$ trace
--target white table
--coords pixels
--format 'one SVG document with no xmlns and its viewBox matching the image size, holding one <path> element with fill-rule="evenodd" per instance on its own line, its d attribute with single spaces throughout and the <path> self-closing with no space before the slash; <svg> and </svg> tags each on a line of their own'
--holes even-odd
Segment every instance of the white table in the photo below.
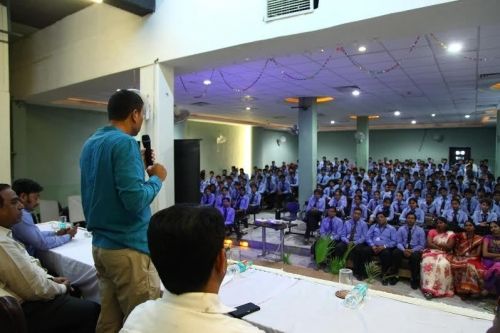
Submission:
<svg viewBox="0 0 500 333">
<path fill-rule="evenodd" d="M 69 278 L 72 284 L 80 288 L 83 297 L 98 303 L 100 302 L 97 276 L 92 255 L 92 238 L 88 236 L 85 229 L 79 228 L 78 232 L 71 241 L 61 246 L 45 251 L 40 251 L 36 253 L 45 267 L 56 274 Z M 41 230 L 48 231 L 53 231 L 51 227 L 51 222 L 36 224 Z"/>
<path fill-rule="evenodd" d="M 467 309 L 401 296 L 370 290 L 367 298 L 358 309 L 352 310 L 344 307 L 341 300 L 335 297 L 334 292 L 345 287 L 336 283 L 304 277 L 256 266 L 222 287 L 220 294 L 223 303 L 229 306 L 236 306 L 252 301 L 262 309 L 243 318 L 268 332 L 315 332 L 384 333 L 442 333 L 447 332 L 462 333 L 485 332 L 492 324 L 492 315 Z"/>
</svg>

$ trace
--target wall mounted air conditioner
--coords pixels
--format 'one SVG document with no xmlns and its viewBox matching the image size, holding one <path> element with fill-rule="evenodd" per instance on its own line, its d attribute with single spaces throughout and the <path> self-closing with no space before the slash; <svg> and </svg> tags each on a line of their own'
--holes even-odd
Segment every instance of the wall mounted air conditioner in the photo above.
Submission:
<svg viewBox="0 0 500 333">
<path fill-rule="evenodd" d="M 266 22 L 289 17 L 299 15 L 310 13 L 314 11 L 318 6 L 319 0 L 266 0 L 266 14 L 264 18 Z"/>
</svg>

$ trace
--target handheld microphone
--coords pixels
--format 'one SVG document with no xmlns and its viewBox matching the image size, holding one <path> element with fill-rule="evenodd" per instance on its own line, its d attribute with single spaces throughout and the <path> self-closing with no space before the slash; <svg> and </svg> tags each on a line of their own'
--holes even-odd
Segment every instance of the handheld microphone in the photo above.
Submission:
<svg viewBox="0 0 500 333">
<path fill-rule="evenodd" d="M 147 134 L 142 136 L 142 143 L 145 150 L 144 156 L 145 158 L 146 167 L 153 165 L 152 155 L 151 142 L 149 135 L 148 136 Z"/>
</svg>

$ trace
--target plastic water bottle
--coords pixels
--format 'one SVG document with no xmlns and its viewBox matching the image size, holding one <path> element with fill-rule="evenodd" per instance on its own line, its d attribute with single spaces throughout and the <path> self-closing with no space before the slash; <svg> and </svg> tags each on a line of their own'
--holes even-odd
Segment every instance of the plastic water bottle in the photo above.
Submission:
<svg viewBox="0 0 500 333">
<path fill-rule="evenodd" d="M 344 301 L 344 306 L 345 306 L 351 309 L 356 309 L 362 301 L 363 299 L 366 295 L 368 287 L 367 284 L 363 283 L 359 283 L 352 289 L 346 297 Z"/>
<path fill-rule="evenodd" d="M 229 275 L 237 276 L 247 270 L 251 263 L 248 264 L 240 261 L 235 262 L 237 263 L 232 264 L 227 267 L 226 274 Z"/>
</svg>

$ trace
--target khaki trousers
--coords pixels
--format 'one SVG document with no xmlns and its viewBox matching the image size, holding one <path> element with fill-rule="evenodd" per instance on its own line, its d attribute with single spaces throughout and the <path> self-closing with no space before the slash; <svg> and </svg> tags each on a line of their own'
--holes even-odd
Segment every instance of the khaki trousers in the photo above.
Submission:
<svg viewBox="0 0 500 333">
<path fill-rule="evenodd" d="M 132 310 L 138 305 L 148 300 L 152 300 L 160 297 L 160 280 L 157 272 L 149 256 L 140 252 L 130 249 L 111 250 L 93 247 L 93 256 L 99 281 L 101 305 L 101 312 L 97 324 L 96 333 L 117 333 L 121 328 L 125 320 Z"/>
</svg>

